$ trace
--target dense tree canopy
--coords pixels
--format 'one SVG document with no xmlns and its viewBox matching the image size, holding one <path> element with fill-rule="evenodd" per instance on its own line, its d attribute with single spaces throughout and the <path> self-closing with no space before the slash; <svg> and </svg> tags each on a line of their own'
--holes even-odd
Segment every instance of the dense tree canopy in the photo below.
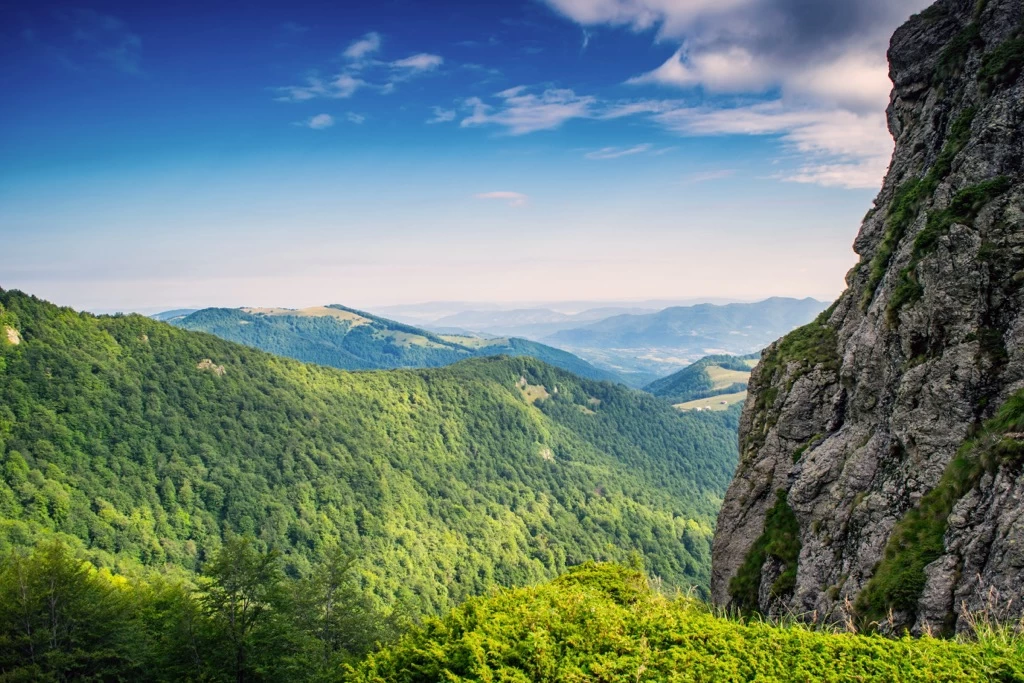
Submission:
<svg viewBox="0 0 1024 683">
<path fill-rule="evenodd" d="M 588 382 L 529 358 L 478 359 L 435 370 L 352 373 L 303 364 L 137 316 L 98 317 L 64 309 L 16 292 L 0 293 L 4 324 L 18 330 L 20 344 L 0 339 L 0 552 L 57 534 L 101 568 L 178 567 L 186 574 L 201 569 L 231 533 L 251 536 L 260 550 L 279 552 L 281 569 L 288 577 L 309 577 L 336 545 L 359 553 L 351 573 L 376 604 L 437 611 L 496 585 L 521 585 L 552 577 L 572 565 L 592 559 L 621 560 L 638 551 L 651 572 L 673 586 L 707 588 L 714 517 L 735 462 L 735 415 L 681 415 L 650 396 L 608 383 Z"/>
</svg>

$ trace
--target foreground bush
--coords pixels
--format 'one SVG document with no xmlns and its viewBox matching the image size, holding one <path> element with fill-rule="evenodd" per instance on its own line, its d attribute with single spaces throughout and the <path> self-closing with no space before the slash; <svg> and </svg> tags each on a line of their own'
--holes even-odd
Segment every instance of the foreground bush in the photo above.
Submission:
<svg viewBox="0 0 1024 683">
<path fill-rule="evenodd" d="M 1009 632 L 994 630 L 969 643 L 931 638 L 890 640 L 881 637 L 817 631 L 794 624 L 746 623 L 712 614 L 704 604 L 686 597 L 670 599 L 652 592 L 641 573 L 616 566 L 588 563 L 547 585 L 503 592 L 471 600 L 442 619 L 432 620 L 391 647 L 368 657 L 358 669 L 349 672 L 350 682 L 491 681 L 495 682 L 714 681 L 1024 681 L 1024 639 Z"/>
</svg>

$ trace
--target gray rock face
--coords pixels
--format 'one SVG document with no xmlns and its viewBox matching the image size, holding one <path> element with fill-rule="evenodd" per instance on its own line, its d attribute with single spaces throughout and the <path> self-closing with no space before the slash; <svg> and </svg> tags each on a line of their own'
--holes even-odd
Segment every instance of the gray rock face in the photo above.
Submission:
<svg viewBox="0 0 1024 683">
<path fill-rule="evenodd" d="M 809 338 L 807 327 L 771 346 L 753 376 L 741 426 L 741 462 L 722 509 L 713 548 L 712 594 L 716 603 L 839 622 L 862 619 L 886 605 L 867 604 L 865 588 L 876 573 L 894 530 L 940 482 L 965 442 L 980 432 L 1006 401 L 1024 386 L 1024 81 L 1018 61 L 1024 46 L 1024 0 L 942 0 L 895 32 L 889 54 L 894 87 L 887 118 L 897 145 L 888 176 L 854 243 L 862 262 L 847 275 L 848 289 L 814 328 L 822 333 Z M 1024 465 L 1020 456 L 991 460 L 941 523 L 941 548 L 925 556 L 919 584 L 892 614 L 882 629 L 945 630 L 967 628 L 964 612 L 990 607 L 1019 617 L 1024 611 Z M 800 525 L 796 587 L 780 596 L 768 589 L 781 571 L 771 556 L 762 566 L 756 605 L 741 603 L 730 586 L 762 534 L 780 488 Z M 995 436 L 1011 443 L 1018 434 Z"/>
</svg>

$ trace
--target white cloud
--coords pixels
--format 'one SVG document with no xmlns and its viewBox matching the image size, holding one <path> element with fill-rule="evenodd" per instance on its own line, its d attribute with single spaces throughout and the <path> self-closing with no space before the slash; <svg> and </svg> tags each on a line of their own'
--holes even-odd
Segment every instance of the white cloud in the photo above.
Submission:
<svg viewBox="0 0 1024 683">
<path fill-rule="evenodd" d="M 594 114 L 593 109 L 597 101 L 595 97 L 577 95 L 570 89 L 547 89 L 538 95 L 527 92 L 526 86 L 519 86 L 497 93 L 496 97 L 499 101 L 497 105 L 491 105 L 476 97 L 465 100 L 464 105 L 473 112 L 461 121 L 461 127 L 496 125 L 504 127 L 512 136 L 557 128 L 565 122 L 577 118 L 591 118 Z"/>
<path fill-rule="evenodd" d="M 351 60 L 360 60 L 368 55 L 379 51 L 381 44 L 381 38 L 379 34 L 375 32 L 370 32 L 360 39 L 351 43 L 343 53 L 344 57 Z"/>
<path fill-rule="evenodd" d="M 295 102 L 306 101 L 318 98 L 341 99 L 349 98 L 358 90 L 368 84 L 366 82 L 347 73 L 338 74 L 333 80 L 325 82 L 322 78 L 314 76 L 308 77 L 304 86 L 288 86 L 275 88 L 280 94 L 276 99 L 280 101 L 288 101 Z"/>
<path fill-rule="evenodd" d="M 800 155 L 804 163 L 797 171 L 779 175 L 784 180 L 850 188 L 874 188 L 878 186 L 890 160 L 893 142 L 886 130 L 884 114 L 862 115 L 838 109 L 794 109 L 778 101 L 724 109 L 696 108 L 682 108 L 655 115 L 655 120 L 674 132 L 690 136 L 739 135 L 778 135 L 787 147 Z"/>
<path fill-rule="evenodd" d="M 682 180 L 683 184 L 696 184 L 726 179 L 734 175 L 735 171 L 731 169 L 722 169 L 718 170 L 695 172 L 688 175 Z"/>
<path fill-rule="evenodd" d="M 452 109 L 447 109 L 436 106 L 432 108 L 433 116 L 432 118 L 427 120 L 426 123 L 431 124 L 446 123 L 454 121 L 457 116 L 457 112 Z"/>
<path fill-rule="evenodd" d="M 692 87 L 701 85 L 713 92 L 749 92 L 762 90 L 773 84 L 773 75 L 767 65 L 742 47 L 731 46 L 721 51 L 700 53 L 685 61 L 682 47 L 676 53 L 660 66 L 652 71 L 629 80 L 629 84 L 644 84 L 651 83 L 681 87 Z"/>
<path fill-rule="evenodd" d="M 361 89 L 371 90 L 383 95 L 393 93 L 397 84 L 423 73 L 435 70 L 444 63 L 443 56 L 421 53 L 391 62 L 371 58 L 370 55 L 379 51 L 381 46 L 381 36 L 376 33 L 369 33 L 353 43 L 342 53 L 347 61 L 342 71 L 328 81 L 315 73 L 306 78 L 304 84 L 273 88 L 279 95 L 274 99 L 285 102 L 301 102 L 319 98 L 334 99 L 343 99 L 351 97 Z"/>
<path fill-rule="evenodd" d="M 537 95 L 524 85 L 496 93 L 491 103 L 473 96 L 461 104 L 471 113 L 459 123 L 463 127 L 491 125 L 502 127 L 511 135 L 521 135 L 555 128 L 572 119 L 610 120 L 631 116 L 646 117 L 675 134 L 690 137 L 738 135 L 751 136 L 774 136 L 780 139 L 784 150 L 797 159 L 797 169 L 776 176 L 781 180 L 849 188 L 876 188 L 883 177 L 892 153 L 893 141 L 887 130 L 884 111 L 862 114 L 832 106 L 798 106 L 780 99 L 752 104 L 716 108 L 686 106 L 681 100 L 647 100 L 606 102 L 591 96 L 577 95 L 574 91 L 549 89 Z M 641 153 L 662 154 L 674 148 L 654 149 L 650 144 L 630 147 L 608 147 L 585 154 L 588 159 L 613 159 Z M 435 113 L 450 114 L 449 110 L 438 109 Z"/>
<path fill-rule="evenodd" d="M 847 0 L 839 1 L 777 0 L 543 0 L 555 10 L 586 28 L 602 25 L 629 27 L 635 31 L 655 29 L 657 41 L 680 45 L 674 54 L 660 65 L 627 81 L 631 84 L 703 89 L 712 94 L 744 94 L 761 96 L 773 92 L 776 100 L 767 106 L 730 107 L 720 116 L 712 109 L 698 111 L 670 101 L 641 100 L 607 108 L 601 118 L 649 114 L 677 132 L 689 135 L 722 134 L 779 135 L 790 150 L 804 157 L 802 170 L 781 177 L 787 180 L 848 187 L 877 187 L 889 160 L 892 144 L 883 115 L 891 89 L 885 57 L 889 36 L 910 15 L 925 8 L 933 0 Z"/>
<path fill-rule="evenodd" d="M 494 191 L 476 194 L 475 197 L 482 200 L 496 200 L 505 202 L 512 207 L 520 207 L 525 205 L 528 200 L 528 196 L 519 192 L 505 191 Z"/>
<path fill-rule="evenodd" d="M 390 66 L 401 69 L 409 69 L 415 71 L 426 71 L 433 70 L 442 65 L 444 61 L 442 57 L 438 55 L 424 53 L 420 53 L 409 57 L 392 62 Z"/>
<path fill-rule="evenodd" d="M 652 149 L 652 144 L 645 143 L 626 148 L 614 147 L 607 147 L 589 152 L 584 155 L 585 159 L 596 160 L 608 160 L 645 153 Z"/>
<path fill-rule="evenodd" d="M 367 116 L 353 112 L 346 112 L 346 120 L 351 123 L 358 125 L 364 124 Z"/>
<path fill-rule="evenodd" d="M 314 130 L 320 130 L 332 127 L 335 123 L 334 118 L 330 115 L 325 113 L 313 116 L 303 124 Z"/>
</svg>

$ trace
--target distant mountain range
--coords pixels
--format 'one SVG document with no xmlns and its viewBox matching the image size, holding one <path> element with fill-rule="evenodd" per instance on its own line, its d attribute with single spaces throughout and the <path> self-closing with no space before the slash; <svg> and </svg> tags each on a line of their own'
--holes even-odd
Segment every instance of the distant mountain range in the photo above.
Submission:
<svg viewBox="0 0 1024 683">
<path fill-rule="evenodd" d="M 570 329 L 618 315 L 654 313 L 659 309 L 631 307 L 603 307 L 590 309 L 574 314 L 568 314 L 544 308 L 506 310 L 508 311 L 471 310 L 444 317 L 426 325 L 427 329 L 442 331 L 455 329 L 484 335 L 506 335 L 517 336 L 536 340 L 553 334 L 560 331 Z"/>
<path fill-rule="evenodd" d="M 645 384 L 712 354 L 744 355 L 758 351 L 788 332 L 813 320 L 828 304 L 814 299 L 773 298 L 755 303 L 717 305 L 707 304 L 670 308 L 651 314 L 615 316 L 579 327 L 560 331 L 543 338 L 543 342 L 572 352 L 603 368 L 619 373 L 635 386 L 637 381 L 646 378 Z"/>
<path fill-rule="evenodd" d="M 539 311 L 567 316 L 581 316 L 577 322 L 600 319 L 615 314 L 611 313 L 582 316 L 592 311 L 610 310 L 621 312 L 656 312 L 669 307 L 694 305 L 704 303 L 720 305 L 735 302 L 735 300 L 717 297 L 692 297 L 679 299 L 665 299 L 634 301 L 570 301 L 538 302 L 506 302 L 502 303 L 484 302 L 447 301 L 374 307 L 374 311 L 381 315 L 402 322 L 432 329 L 448 326 L 442 320 L 467 313 L 476 314 L 497 313 L 492 324 L 503 325 L 513 324 L 522 311 Z M 510 319 L 502 318 L 500 314 L 510 314 Z M 485 330 L 467 327 L 477 333 Z M 525 336 L 517 331 L 512 336 Z M 553 318 L 551 322 L 557 322 L 560 318 Z"/>
<path fill-rule="evenodd" d="M 615 373 L 597 368 L 571 353 L 529 340 L 508 337 L 488 338 L 438 334 L 339 305 L 301 309 L 269 308 L 211 309 L 170 311 L 152 317 L 188 330 L 205 332 L 275 354 L 327 366 L 351 370 L 442 367 L 468 358 L 500 355 L 533 357 L 587 379 L 610 381 L 620 381 Z"/>
</svg>

